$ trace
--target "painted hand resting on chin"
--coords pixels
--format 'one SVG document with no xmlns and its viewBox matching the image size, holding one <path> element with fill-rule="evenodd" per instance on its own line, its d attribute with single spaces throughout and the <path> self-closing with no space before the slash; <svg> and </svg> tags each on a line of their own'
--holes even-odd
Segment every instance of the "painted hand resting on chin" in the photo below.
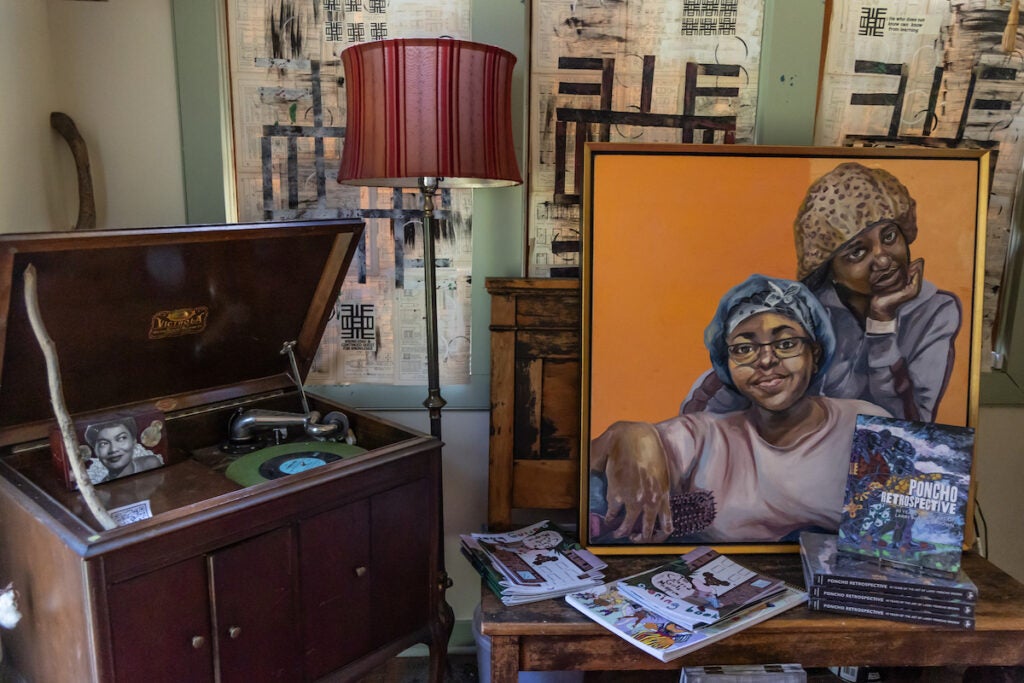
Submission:
<svg viewBox="0 0 1024 683">
<path fill-rule="evenodd" d="M 899 290 L 882 295 L 872 297 L 868 317 L 880 321 L 890 321 L 895 319 L 897 311 L 901 305 L 917 297 L 922 289 L 924 262 L 923 258 L 919 258 L 909 264 L 907 268 L 907 280 Z"/>
</svg>

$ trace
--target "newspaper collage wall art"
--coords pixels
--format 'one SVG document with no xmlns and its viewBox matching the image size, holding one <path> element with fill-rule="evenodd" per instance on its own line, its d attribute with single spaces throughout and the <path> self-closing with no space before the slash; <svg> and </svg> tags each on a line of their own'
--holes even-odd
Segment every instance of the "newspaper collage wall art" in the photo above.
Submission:
<svg viewBox="0 0 1024 683">
<path fill-rule="evenodd" d="M 647 142 L 753 143 L 764 6 L 763 0 L 631 0 L 610 3 L 594 0 L 533 0 L 531 5 L 530 144 L 527 216 L 528 276 L 579 277 L 583 148 L 586 141 Z"/>
<path fill-rule="evenodd" d="M 346 96 L 339 54 L 348 46 L 379 39 L 446 36 L 471 40 L 471 0 L 448 0 L 442 3 L 419 0 L 229 0 L 227 14 L 232 94 L 238 218 L 242 221 L 359 217 L 368 225 L 307 380 L 311 383 L 338 384 L 357 383 L 424 384 L 426 380 L 421 200 L 417 192 L 341 185 L 335 179 L 344 142 Z M 443 190 L 437 200 L 440 237 L 436 246 L 441 381 L 448 385 L 469 382 L 471 242 L 471 190 Z"/>
<path fill-rule="evenodd" d="M 999 0 L 834 0 L 815 131 L 815 144 L 843 146 L 957 148 L 989 150 L 993 164 L 986 231 L 986 250 L 982 348 L 991 352 L 997 334 L 999 294 L 1010 246 L 1015 199 L 1024 152 L 1024 119 L 1021 115 L 1024 92 L 1024 36 L 1010 12 L 1011 3 Z M 982 354 L 983 369 L 991 368 L 991 354 Z"/>
<path fill-rule="evenodd" d="M 239 216 L 241 220 L 358 216 L 368 220 L 368 232 L 309 379 L 314 382 L 374 382 L 408 384 L 423 382 L 422 306 L 422 255 L 415 193 L 340 186 L 332 178 L 344 139 L 344 87 L 337 56 L 346 45 L 384 38 L 446 35 L 470 39 L 472 0 L 439 3 L 422 0 L 228 0 Z M 530 0 L 525 274 L 536 277 L 580 277 L 582 157 L 587 141 L 619 142 L 753 144 L 765 11 L 764 0 L 621 0 Z M 814 143 L 823 146 L 914 146 L 989 150 L 993 161 L 987 230 L 983 349 L 992 350 L 999 335 L 999 294 L 1011 241 L 1019 172 L 1024 159 L 1021 142 L 1024 36 L 1004 0 L 835 0 L 831 1 Z M 439 245 L 442 375 L 444 383 L 468 381 L 470 231 L 471 193 L 451 190 L 442 196 L 443 237 Z"/>
</svg>

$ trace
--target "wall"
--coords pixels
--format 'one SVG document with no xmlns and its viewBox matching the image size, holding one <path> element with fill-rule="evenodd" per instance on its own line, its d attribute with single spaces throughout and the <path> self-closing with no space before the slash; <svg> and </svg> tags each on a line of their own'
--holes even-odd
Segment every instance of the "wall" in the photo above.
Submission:
<svg viewBox="0 0 1024 683">
<path fill-rule="evenodd" d="M 5 125 L 0 128 L 0 159 L 4 160 L 0 190 L 0 231 L 62 229 L 74 224 L 77 206 L 73 164 L 66 145 L 49 127 L 48 112 L 61 109 L 73 117 L 89 144 L 101 226 L 160 225 L 184 223 L 184 202 L 171 35 L 170 0 L 110 0 L 106 2 L 72 2 L 68 0 L 2 0 L 0 10 L 0 91 L 18 96 L 7 106 Z M 444 417 L 445 451 L 444 470 L 447 566 L 456 583 L 448 595 L 459 621 L 468 622 L 479 595 L 479 582 L 458 552 L 458 534 L 480 530 L 486 517 L 486 487 L 488 412 L 483 410 L 447 410 Z M 1018 424 L 1024 423 L 1024 408 L 982 408 L 979 428 L 978 497 L 988 521 L 988 552 L 995 563 L 1024 581 L 1024 548 L 1017 539 L 1024 516 L 1024 473 Z M 806 144 L 808 116 L 786 117 L 786 107 L 801 106 L 817 79 L 814 74 L 803 73 L 797 81 L 805 91 L 800 101 L 787 102 L 795 93 L 762 93 L 767 111 L 774 111 L 783 128 L 771 128 L 765 143 Z M 499 10 L 508 15 L 507 20 L 476 28 L 478 39 L 518 51 L 526 38 L 512 36 L 515 23 L 525 24 L 525 5 L 505 0 Z M 505 217 L 522 214 L 519 206 L 477 217 L 476 231 L 491 233 L 490 243 L 498 248 L 519 249 L 522 228 Z M 786 48 L 807 49 L 800 41 L 775 41 L 779 54 L 766 57 L 761 82 L 769 87 L 793 72 Z M 388 412 L 387 417 L 427 432 L 426 418 L 421 411 Z M 780 12 L 799 11 L 793 4 L 775 2 L 768 20 L 786 23 Z M 520 273 L 476 272 L 478 280 L 490 275 L 514 276 Z M 524 59 L 516 69 L 524 80 L 527 65 Z"/>
<path fill-rule="evenodd" d="M 1020 537 L 1024 527 L 1024 445 L 1021 438 L 1021 426 L 1024 422 L 1024 407 L 981 406 L 976 438 L 976 472 L 977 488 L 976 499 L 987 523 L 987 536 L 979 534 L 980 540 L 987 541 L 987 555 L 993 563 L 1020 581 L 1024 581 L 1024 547 Z"/>
<path fill-rule="evenodd" d="M 55 135 L 49 129 L 49 114 L 54 108 L 55 97 L 51 85 L 53 78 L 46 4 L 35 0 L 6 0 L 0 7 L 0 89 L 8 98 L 3 125 L 0 129 L 0 228 L 6 231 L 26 231 L 43 230 L 54 224 L 58 203 L 54 189 L 57 184 Z"/>
<path fill-rule="evenodd" d="M 446 569 L 454 584 L 447 594 L 447 598 L 461 627 L 453 636 L 452 645 L 471 643 L 467 627 L 480 596 L 480 577 L 459 552 L 459 534 L 483 531 L 487 514 L 489 411 L 446 410 L 442 412 L 443 458 L 443 471 Z M 428 415 L 425 410 L 411 411 L 373 411 L 388 419 L 425 433 L 430 432 Z"/>
<path fill-rule="evenodd" d="M 183 175 L 169 0 L 109 0 L 105 2 L 70 2 L 66 0 L 5 0 L 0 7 L 0 83 L 9 99 L 5 108 L 8 118 L 0 135 L 4 171 L 0 191 L 0 231 L 68 229 L 75 225 L 78 212 L 77 180 L 70 148 L 49 125 L 49 113 L 60 110 L 72 118 L 87 144 L 95 194 L 98 227 L 120 227 L 184 223 Z"/>
</svg>

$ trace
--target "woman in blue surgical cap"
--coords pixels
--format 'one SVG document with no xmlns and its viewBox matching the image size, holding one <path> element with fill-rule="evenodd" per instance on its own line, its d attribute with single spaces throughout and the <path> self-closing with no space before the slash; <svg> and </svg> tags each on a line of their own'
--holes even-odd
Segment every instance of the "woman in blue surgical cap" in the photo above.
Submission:
<svg viewBox="0 0 1024 683">
<path fill-rule="evenodd" d="M 704 335 L 714 371 L 721 381 L 747 399 L 750 407 L 726 414 L 704 412 L 681 415 L 659 423 L 616 422 L 592 442 L 590 458 L 592 474 L 600 484 L 590 490 L 604 490 L 604 497 L 591 495 L 591 539 L 599 542 L 746 542 L 791 540 L 804 529 L 836 530 L 843 502 L 851 442 L 857 414 L 890 415 L 884 409 L 862 400 L 808 395 L 808 388 L 828 367 L 837 344 L 826 311 L 803 283 L 755 275 L 726 293 Z"/>
</svg>

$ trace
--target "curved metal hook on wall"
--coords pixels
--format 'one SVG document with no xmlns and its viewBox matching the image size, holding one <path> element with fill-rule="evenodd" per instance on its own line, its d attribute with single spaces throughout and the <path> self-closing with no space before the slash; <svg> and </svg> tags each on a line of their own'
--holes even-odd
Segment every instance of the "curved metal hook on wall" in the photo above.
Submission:
<svg viewBox="0 0 1024 683">
<path fill-rule="evenodd" d="M 67 115 L 61 112 L 51 112 L 50 117 L 51 126 L 68 142 L 75 161 L 78 181 L 79 208 L 77 221 L 73 229 L 92 229 L 96 227 L 96 215 L 93 189 L 90 166 L 86 144 L 72 119 Z"/>
</svg>

